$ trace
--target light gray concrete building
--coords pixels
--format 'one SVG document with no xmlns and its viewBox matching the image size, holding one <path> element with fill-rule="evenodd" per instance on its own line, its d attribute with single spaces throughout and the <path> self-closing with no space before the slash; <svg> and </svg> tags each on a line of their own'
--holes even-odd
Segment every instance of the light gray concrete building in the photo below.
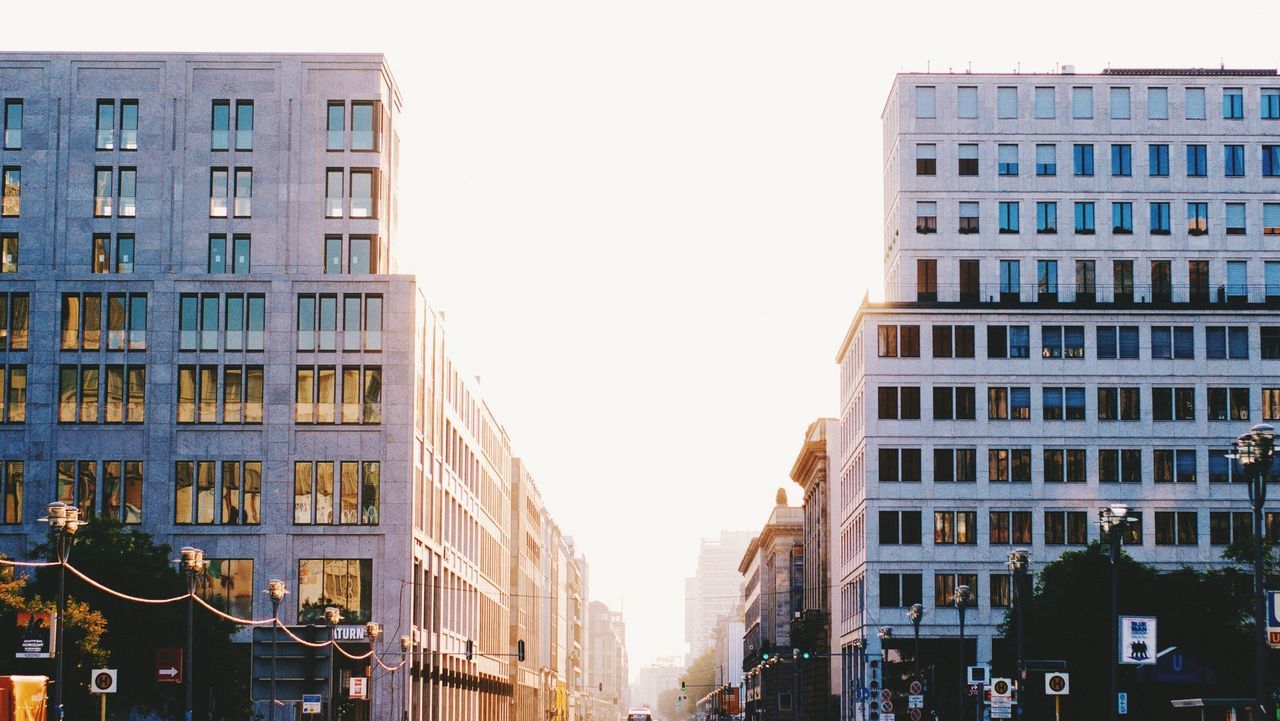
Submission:
<svg viewBox="0 0 1280 721">
<path fill-rule="evenodd" d="M 1280 417 L 1280 257 L 1272 240 L 1280 231 L 1280 81 L 1274 70 L 1111 70 L 1079 75 L 1069 65 L 1057 74 L 900 74 L 884 104 L 884 302 L 862 301 L 840 349 L 841 443 L 833 582 L 839 584 L 835 624 L 844 663 L 844 718 L 876 718 L 873 706 L 852 700 L 856 687 L 867 683 L 868 660 L 910 661 L 910 605 L 925 605 L 923 662 L 954 670 L 958 614 L 952 599 L 960 583 L 977 592 L 966 619 L 977 642 L 967 650 L 968 662 L 1002 660 L 992 640 L 1011 598 L 1007 555 L 1018 546 L 1031 549 L 1032 570 L 1099 537 L 1098 511 L 1113 502 L 1127 503 L 1138 522 L 1125 537 L 1128 554 L 1161 568 L 1211 565 L 1248 525 L 1240 471 L 1225 455 L 1231 440 L 1255 423 Z M 954 698 L 959 672 L 936 678 L 939 699 Z M 882 625 L 897 631 L 887 644 L 877 637 Z"/>
<path fill-rule="evenodd" d="M 694 575 L 685 579 L 685 639 L 690 648 L 686 660 L 686 666 L 714 645 L 714 633 L 720 618 L 728 614 L 738 605 L 742 586 L 742 579 L 737 570 L 737 565 L 754 534 L 740 531 L 722 531 L 718 537 L 701 539 Z"/>
<path fill-rule="evenodd" d="M 291 593 L 281 612 L 286 623 L 307 623 L 327 604 L 344 610 L 338 637 L 363 654 L 365 621 L 380 621 L 386 633 L 379 646 L 388 664 L 400 662 L 400 634 L 413 644 L 407 671 L 374 674 L 372 718 L 506 719 L 510 689 L 507 544 L 510 449 L 506 434 L 485 405 L 477 384 L 455 368 L 445 349 L 442 319 L 432 311 L 412 276 L 395 274 L 399 93 L 380 55 L 76 54 L 0 53 L 3 197 L 0 219 L 0 477 L 3 502 L 0 551 L 24 558 L 45 536 L 38 518 L 54 499 L 144 530 L 175 547 L 194 545 L 212 559 L 209 597 L 233 614 L 265 619 L 271 610 L 260 591 L 271 577 L 285 580 Z M 340 676 L 369 675 L 366 664 L 341 662 Z M 463 657 L 467 640 L 475 642 L 475 659 Z"/>
</svg>

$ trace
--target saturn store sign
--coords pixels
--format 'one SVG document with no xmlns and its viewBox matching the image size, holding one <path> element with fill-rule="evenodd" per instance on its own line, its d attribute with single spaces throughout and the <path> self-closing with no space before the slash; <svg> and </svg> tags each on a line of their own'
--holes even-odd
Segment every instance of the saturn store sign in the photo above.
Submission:
<svg viewBox="0 0 1280 721">
<path fill-rule="evenodd" d="M 54 642 L 57 619 L 57 613 L 28 613 L 20 612 L 16 614 L 18 645 L 16 652 L 16 658 L 51 658 L 55 656 Z"/>
</svg>

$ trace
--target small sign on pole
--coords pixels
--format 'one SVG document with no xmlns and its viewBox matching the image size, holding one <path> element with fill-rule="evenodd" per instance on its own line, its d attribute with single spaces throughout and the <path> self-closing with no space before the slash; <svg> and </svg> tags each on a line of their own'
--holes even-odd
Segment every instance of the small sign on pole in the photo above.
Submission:
<svg viewBox="0 0 1280 721">
<path fill-rule="evenodd" d="M 924 698 L 922 694 L 912 694 L 908 696 L 908 709 L 919 709 L 923 708 L 923 702 Z"/>
<path fill-rule="evenodd" d="M 91 671 L 91 675 L 90 692 L 98 694 L 114 693 L 117 692 L 117 670 L 113 669 L 96 669 Z"/>
<path fill-rule="evenodd" d="M 169 683 L 180 684 L 183 680 L 183 648 L 157 648 L 156 652 L 155 675 L 155 681 L 159 683 Z"/>
<path fill-rule="evenodd" d="M 1128 697 L 1126 692 L 1118 692 L 1117 702 L 1118 710 L 1118 714 L 1123 715 L 1127 715 L 1128 711 Z"/>
<path fill-rule="evenodd" d="M 1045 674 L 1045 691 L 1046 695 L 1069 695 L 1069 674 L 1065 672 L 1051 672 Z"/>
<path fill-rule="evenodd" d="M 368 677 L 350 677 L 348 697 L 352 699 L 368 699 Z"/>
<path fill-rule="evenodd" d="M 302 701 L 302 714 L 320 714 L 322 709 L 322 694 L 303 694 Z"/>
<path fill-rule="evenodd" d="M 1120 645 L 1118 651 L 1119 663 L 1133 665 L 1157 665 L 1157 619 L 1153 617 L 1121 617 L 1119 621 L 1120 625 Z"/>
<path fill-rule="evenodd" d="M 15 656 L 17 658 L 55 658 L 55 648 L 57 613 L 34 613 L 20 612 L 16 614 L 17 622 L 18 647 Z"/>
</svg>

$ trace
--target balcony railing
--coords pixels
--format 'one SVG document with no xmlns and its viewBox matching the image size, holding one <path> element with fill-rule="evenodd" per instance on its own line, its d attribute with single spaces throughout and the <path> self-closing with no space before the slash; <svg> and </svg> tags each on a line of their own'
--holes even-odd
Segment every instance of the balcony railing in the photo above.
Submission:
<svg viewBox="0 0 1280 721">
<path fill-rule="evenodd" d="M 1023 306 L 1029 305 L 1114 306 L 1207 306 L 1264 304 L 1280 308 L 1280 284 L 1216 284 L 1208 286 L 1183 284 L 1169 284 L 1094 285 L 1091 289 L 1064 285 L 1045 287 L 1027 283 L 1012 287 L 996 283 L 978 284 L 939 284 L 923 289 L 913 284 L 886 287 L 886 301 L 891 302 Z"/>
</svg>

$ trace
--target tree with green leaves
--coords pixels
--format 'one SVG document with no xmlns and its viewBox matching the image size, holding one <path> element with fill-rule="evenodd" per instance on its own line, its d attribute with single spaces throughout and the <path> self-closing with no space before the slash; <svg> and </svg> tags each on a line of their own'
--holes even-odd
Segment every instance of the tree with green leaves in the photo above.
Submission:
<svg viewBox="0 0 1280 721">
<path fill-rule="evenodd" d="M 1169 718 L 1171 698 L 1206 696 L 1249 696 L 1252 659 L 1249 625 L 1251 610 L 1250 575 L 1234 568 L 1199 571 L 1187 568 L 1162 573 L 1122 553 L 1118 569 L 1119 614 L 1157 617 L 1159 650 L 1172 647 L 1212 671 L 1202 683 L 1161 683 L 1149 669 L 1121 668 L 1119 689 L 1130 693 L 1130 721 Z M 1069 552 L 1040 568 L 1033 594 L 1028 599 L 1023 627 L 1026 658 L 1064 660 L 1071 675 L 1071 694 L 1066 702 L 1070 718 L 1106 718 L 1110 662 L 1115 650 L 1109 647 L 1111 572 L 1108 547 L 1095 542 L 1084 550 Z M 1032 675 L 1023 698 L 1025 712 L 1033 717 L 1052 713 L 1050 702 L 1042 696 L 1039 677 Z M 993 674 L 1013 672 L 1012 644 L 1005 642 L 996 647 Z M 1013 616 L 1010 610 L 1001 629 L 1006 641 L 1013 637 Z M 1280 671 L 1273 662 L 1273 675 Z"/>
<path fill-rule="evenodd" d="M 187 615 L 186 600 L 165 604 L 142 604 L 98 590 L 69 572 L 67 576 L 68 615 L 75 621 L 71 608 L 92 609 L 105 623 L 95 642 L 96 655 L 85 654 L 83 662 L 70 655 L 63 674 L 68 685 L 64 698 L 68 718 L 86 718 L 96 711 L 96 699 L 91 698 L 87 687 L 91 658 L 95 665 L 107 663 L 119 670 L 120 690 L 111 701 L 122 719 L 130 707 L 180 719 L 185 705 L 182 685 L 155 682 L 155 661 L 157 648 L 181 648 L 185 654 Z M 150 535 L 108 519 L 97 518 L 80 527 L 70 554 L 70 564 L 94 580 L 123 593 L 144 598 L 167 598 L 186 594 L 186 581 L 173 564 L 174 552 L 166 544 L 156 544 Z M 238 627 L 196 606 L 194 630 L 194 718 L 243 719 L 249 714 L 249 646 L 233 644 L 232 636 Z M 39 598 L 56 598 L 58 567 L 41 567 L 29 589 Z M 36 556 L 48 557 L 49 545 L 35 548 Z M 68 634 L 68 645 L 74 645 L 76 637 Z M 1 624 L 12 630 L 14 623 Z"/>
</svg>

